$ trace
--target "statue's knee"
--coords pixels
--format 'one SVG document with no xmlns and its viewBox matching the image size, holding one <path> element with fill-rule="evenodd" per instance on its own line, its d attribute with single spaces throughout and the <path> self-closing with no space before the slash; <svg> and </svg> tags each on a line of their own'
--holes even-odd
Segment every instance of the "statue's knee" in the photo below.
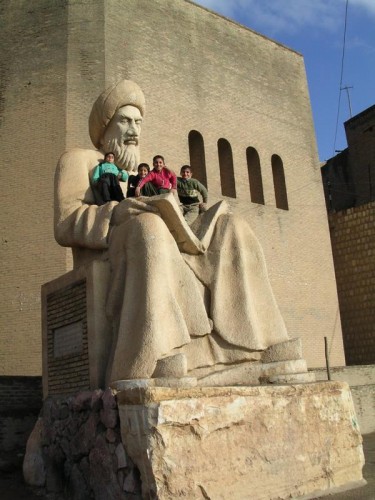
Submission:
<svg viewBox="0 0 375 500">
<path fill-rule="evenodd" d="M 250 226 L 244 218 L 239 215 L 235 214 L 224 214 L 218 218 L 218 227 L 221 237 L 230 237 L 240 241 L 246 240 L 250 244 L 257 246 L 259 243 L 253 231 Z"/>
<path fill-rule="evenodd" d="M 229 228 L 234 229 L 237 231 L 242 229 L 244 225 L 244 220 L 241 216 L 234 214 L 222 214 L 218 219 L 218 225 L 224 228 Z"/>
<path fill-rule="evenodd" d="M 155 237 L 157 234 L 159 240 L 165 233 L 169 233 L 168 229 L 165 223 L 158 215 L 151 213 L 145 213 L 134 217 L 128 221 L 113 228 L 110 236 L 109 243 L 110 248 L 131 244 L 135 241 L 141 242 L 150 239 L 150 235 Z"/>
<path fill-rule="evenodd" d="M 134 218 L 133 223 L 132 230 L 144 235 L 155 234 L 160 235 L 162 232 L 167 230 L 167 226 L 161 218 L 161 217 L 155 214 L 151 213 L 144 213 Z"/>
</svg>

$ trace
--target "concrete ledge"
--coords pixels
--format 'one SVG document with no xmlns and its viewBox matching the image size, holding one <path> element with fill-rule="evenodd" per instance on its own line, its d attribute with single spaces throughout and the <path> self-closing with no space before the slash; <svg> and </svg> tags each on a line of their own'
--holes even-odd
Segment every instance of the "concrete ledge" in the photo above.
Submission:
<svg viewBox="0 0 375 500">
<path fill-rule="evenodd" d="M 363 434 L 367 434 L 375 432 L 375 385 L 369 385 L 365 386 L 359 386 L 351 387 L 351 390 L 354 404 L 362 435 Z"/>
<path fill-rule="evenodd" d="M 261 499 L 312 498 L 336 491 L 352 488 L 364 483 L 362 472 L 364 461 L 362 441 L 350 391 L 347 383 L 328 382 L 298 385 L 245 387 L 207 387 L 185 388 L 136 387 L 117 394 L 120 416 L 122 440 L 130 456 L 141 471 L 143 498 L 173 499 L 182 496 L 186 498 L 223 498 Z"/>
<path fill-rule="evenodd" d="M 362 434 L 367 434 L 375 432 L 375 365 L 362 365 L 358 366 L 336 367 L 331 368 L 331 379 L 337 381 L 344 381 L 348 383 L 351 389 L 356 412 L 360 428 Z M 315 375 L 317 380 L 327 380 L 327 374 L 325 369 L 315 369 L 311 370 Z"/>
<path fill-rule="evenodd" d="M 350 387 L 364 385 L 368 385 L 375 384 L 375 364 L 371 365 L 362 365 L 350 366 L 334 367 L 330 369 L 331 373 L 332 380 L 343 381 L 347 382 Z M 317 380 L 327 381 L 327 373 L 325 368 L 316 369 L 316 368 L 311 370 L 315 373 Z"/>
</svg>

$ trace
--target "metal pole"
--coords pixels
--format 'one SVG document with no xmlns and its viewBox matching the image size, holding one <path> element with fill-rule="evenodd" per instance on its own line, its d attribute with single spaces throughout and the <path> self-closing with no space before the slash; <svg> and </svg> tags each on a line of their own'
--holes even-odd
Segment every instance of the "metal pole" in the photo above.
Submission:
<svg viewBox="0 0 375 500">
<path fill-rule="evenodd" d="M 330 365 L 329 361 L 328 346 L 328 340 L 326 336 L 324 337 L 325 349 L 326 367 L 327 372 L 327 376 L 328 380 L 331 380 Z"/>
</svg>

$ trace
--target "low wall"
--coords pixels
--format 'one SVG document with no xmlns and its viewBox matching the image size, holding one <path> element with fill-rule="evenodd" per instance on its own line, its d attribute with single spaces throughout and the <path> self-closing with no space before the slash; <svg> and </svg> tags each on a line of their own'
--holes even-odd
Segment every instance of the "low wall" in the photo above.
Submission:
<svg viewBox="0 0 375 500">
<path fill-rule="evenodd" d="M 331 368 L 331 380 L 342 381 L 349 383 L 357 416 L 359 423 L 360 430 L 363 435 L 375 432 L 375 364 L 373 365 L 365 365 L 337 367 Z M 327 380 L 327 374 L 325 369 L 315 369 L 314 371 L 317 382 Z"/>
</svg>

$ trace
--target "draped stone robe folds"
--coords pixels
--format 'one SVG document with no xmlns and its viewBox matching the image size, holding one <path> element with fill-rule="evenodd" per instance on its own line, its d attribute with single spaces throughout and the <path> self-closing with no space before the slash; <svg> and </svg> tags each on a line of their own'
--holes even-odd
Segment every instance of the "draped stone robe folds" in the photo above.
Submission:
<svg viewBox="0 0 375 500">
<path fill-rule="evenodd" d="M 186 352 L 189 370 L 202 366 L 251 359 L 252 353 L 263 350 L 271 345 L 288 340 L 288 336 L 268 279 L 263 252 L 255 236 L 245 221 L 226 212 L 213 219 L 207 230 L 206 249 L 201 248 L 196 252 L 181 251 L 171 229 L 149 199 L 110 202 L 102 206 L 95 205 L 90 183 L 90 173 L 98 161 L 99 152 L 75 149 L 65 153 L 61 158 L 57 167 L 55 182 L 55 238 L 61 245 L 72 247 L 75 267 L 94 258 L 109 258 L 111 269 L 110 287 L 107 299 L 107 314 L 112 318 L 114 347 L 109 369 L 110 380 L 148 378 L 152 376 L 157 360 L 177 352 Z M 199 233 L 201 224 L 206 224 L 211 215 L 206 213 L 195 225 L 195 232 Z"/>
</svg>

